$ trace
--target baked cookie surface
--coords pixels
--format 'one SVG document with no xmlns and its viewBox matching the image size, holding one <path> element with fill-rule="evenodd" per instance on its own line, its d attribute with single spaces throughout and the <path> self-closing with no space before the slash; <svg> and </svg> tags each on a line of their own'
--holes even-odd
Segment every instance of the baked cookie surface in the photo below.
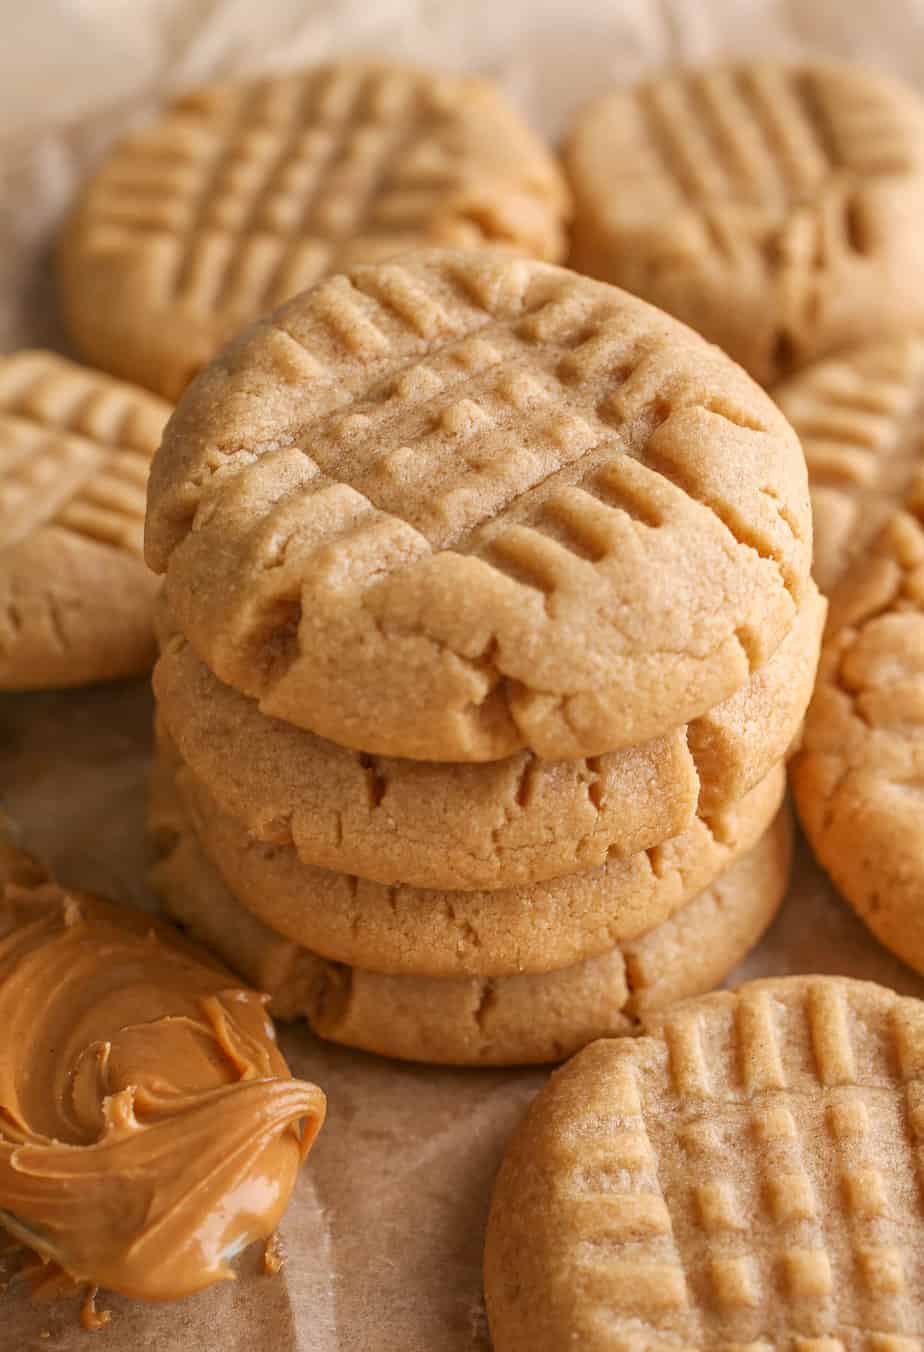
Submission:
<svg viewBox="0 0 924 1352">
<path fill-rule="evenodd" d="M 146 484 L 150 463 L 170 411 L 167 405 L 147 392 L 44 351 L 23 350 L 0 358 L 0 690 L 79 685 L 133 675 L 148 669 L 154 658 L 152 608 L 157 579 L 145 566 L 142 555 Z"/>
<path fill-rule="evenodd" d="M 291 846 L 265 844 L 251 838 L 237 821 L 222 811 L 206 788 L 186 771 L 163 735 L 160 754 L 175 775 L 181 801 L 204 851 L 234 896 L 267 926 L 320 956 L 373 971 L 432 976 L 499 976 L 559 969 L 606 951 L 653 928 L 705 888 L 758 842 L 777 814 L 785 791 L 785 769 L 778 765 L 744 799 L 707 820 L 698 816 L 680 837 L 624 859 L 613 858 L 596 870 L 535 884 L 489 891 L 456 891 L 389 886 L 305 865 Z"/>
<path fill-rule="evenodd" d="M 801 439 L 808 466 L 813 513 L 813 575 L 824 593 L 829 594 L 854 558 L 870 544 L 893 510 L 899 507 L 914 477 L 924 466 L 924 336 L 908 335 L 900 338 L 862 345 L 808 368 L 772 391 L 774 398 Z"/>
<path fill-rule="evenodd" d="M 254 986 L 272 997 L 268 1011 L 281 1019 L 305 1018 L 319 1037 L 382 1055 L 434 1063 L 484 1065 L 523 1064 L 563 1059 L 597 1037 L 631 1032 L 638 1015 L 719 984 L 756 942 L 771 921 L 787 888 L 791 851 L 791 827 L 785 809 L 758 843 L 710 886 L 653 931 L 597 957 L 553 973 L 478 979 L 393 976 L 328 962 L 270 930 L 235 899 L 204 854 L 168 784 L 168 799 L 155 792 L 149 817 L 152 834 L 161 838 L 163 856 L 152 872 L 152 883 L 170 914 Z"/>
<path fill-rule="evenodd" d="M 569 198 L 555 160 L 489 82 L 393 66 L 346 61 L 247 83 L 218 84 L 190 92 L 168 108 L 158 123 L 119 144 L 85 187 L 60 241 L 59 276 L 65 317 L 81 350 L 101 367 L 176 399 L 192 376 L 242 327 L 318 280 L 360 258 L 383 257 L 426 243 L 470 248 L 492 243 L 557 262 L 562 257 Z"/>
<path fill-rule="evenodd" d="M 436 760 L 492 760 L 527 746 L 545 759 L 574 759 L 645 741 L 693 719 L 734 693 L 779 648 L 807 592 L 812 528 L 804 459 L 796 437 L 771 401 L 731 362 L 688 330 L 633 297 L 550 265 L 501 255 L 433 250 L 330 278 L 245 334 L 196 378 L 172 420 L 152 470 L 146 540 L 148 562 L 166 575 L 168 607 L 203 661 L 224 681 L 259 701 L 262 711 L 364 752 Z"/>
<path fill-rule="evenodd" d="M 918 971 L 924 971 L 924 837 L 922 833 L 922 786 L 924 782 L 924 476 L 918 476 L 906 500 L 908 509 L 892 516 L 870 549 L 856 560 L 833 594 L 815 694 L 807 716 L 802 749 L 792 762 L 792 778 L 800 819 L 814 851 L 837 887 L 879 939 Z"/>
<path fill-rule="evenodd" d="M 749 983 L 736 990 L 685 1001 L 643 1019 L 644 1037 L 597 1041 L 551 1077 L 513 1139 L 496 1183 L 485 1251 L 485 1286 L 495 1352 L 556 1352 L 571 1346 L 586 1352 L 665 1352 L 669 1349 L 796 1348 L 843 1352 L 914 1348 L 920 1334 L 924 1263 L 924 1219 L 918 1166 L 924 1122 L 924 1004 L 871 984 L 830 977 L 801 976 Z"/>
<path fill-rule="evenodd" d="M 765 385 L 838 348 L 924 323 L 924 299 L 910 280 L 924 268 L 924 240 L 918 227 L 924 205 L 924 105 L 910 88 L 856 67 L 806 63 L 791 66 L 757 62 L 667 73 L 644 83 L 597 99 L 580 114 L 566 142 L 565 163 L 576 200 L 572 266 L 637 293 L 689 323 L 717 343 Z"/>
<path fill-rule="evenodd" d="M 224 811 L 262 842 L 295 847 L 303 863 L 392 884 L 448 889 L 497 888 L 532 883 L 600 867 L 608 857 L 631 855 L 672 838 L 690 827 L 695 817 L 723 810 L 752 789 L 784 757 L 797 734 L 812 690 L 826 605 L 816 592 L 809 593 L 780 649 L 732 697 L 691 724 L 637 747 L 576 761 L 544 762 L 525 750 L 502 760 L 462 766 L 385 758 L 348 750 L 260 713 L 256 704 L 214 678 L 183 639 L 165 641 L 154 675 L 159 716 L 187 766 Z"/>
</svg>

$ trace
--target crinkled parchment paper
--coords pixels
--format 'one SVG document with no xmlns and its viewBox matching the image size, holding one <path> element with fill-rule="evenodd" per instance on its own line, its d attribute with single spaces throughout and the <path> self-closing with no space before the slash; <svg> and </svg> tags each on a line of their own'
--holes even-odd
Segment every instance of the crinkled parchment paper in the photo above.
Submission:
<svg viewBox="0 0 924 1352">
<path fill-rule="evenodd" d="M 4 7 L 0 45 L 0 351 L 31 342 L 62 346 L 48 257 L 56 225 L 82 174 L 116 134 L 149 115 L 166 93 L 219 73 L 288 67 L 340 53 L 371 53 L 479 71 L 498 77 L 537 127 L 554 138 L 583 98 L 666 63 L 707 59 L 717 53 L 824 54 L 875 63 L 924 85 L 924 0 L 685 0 L 286 0 L 12 0 Z M 509 1132 L 545 1076 L 542 1072 L 467 1072 L 408 1067 L 324 1046 L 300 1027 L 283 1031 L 283 1044 L 296 1073 L 321 1083 L 329 1097 L 329 1116 L 283 1224 L 289 1264 L 276 1280 L 258 1274 L 258 1254 L 246 1255 L 238 1280 L 175 1306 L 147 1307 L 112 1298 L 113 1323 L 94 1335 L 78 1328 L 74 1302 L 34 1308 L 21 1289 L 0 1294 L 0 1352 L 98 1347 L 109 1352 L 348 1352 L 469 1352 L 489 1346 L 480 1293 L 480 1249 L 492 1178 Z M 25 841 L 69 883 L 147 905 L 142 819 L 152 706 L 144 682 L 57 695 L 0 696 L 0 798 L 23 827 Z M 817 970 L 867 977 L 924 996 L 924 982 L 879 948 L 834 896 L 803 849 L 787 904 L 769 936 L 737 976 Z"/>
</svg>

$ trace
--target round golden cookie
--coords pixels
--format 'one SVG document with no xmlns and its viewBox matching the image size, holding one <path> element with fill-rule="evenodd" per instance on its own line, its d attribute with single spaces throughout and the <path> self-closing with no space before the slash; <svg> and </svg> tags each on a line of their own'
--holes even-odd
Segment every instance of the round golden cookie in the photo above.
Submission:
<svg viewBox="0 0 924 1352">
<path fill-rule="evenodd" d="M 913 282 L 924 266 L 924 105 L 910 88 L 860 68 L 806 62 L 790 66 L 760 61 L 695 70 L 677 70 L 595 100 L 584 109 L 566 141 L 565 162 L 575 199 L 572 266 L 625 287 L 690 323 L 766 384 L 842 346 L 899 331 L 924 321 L 924 291 Z"/>
<path fill-rule="evenodd" d="M 170 409 L 153 395 L 44 351 L 26 350 L 0 357 L 0 690 L 79 685 L 128 676 L 147 670 L 154 658 L 152 607 L 156 581 L 141 558 L 148 469 Z"/>
<path fill-rule="evenodd" d="M 894 514 L 871 548 L 854 563 L 832 596 L 829 626 L 822 653 L 816 691 L 806 721 L 803 746 L 791 769 L 800 818 L 813 849 L 839 890 L 879 939 L 918 971 L 924 972 L 924 641 L 924 475 L 907 501 L 911 510 Z"/>
<path fill-rule="evenodd" d="M 794 976 L 688 1000 L 642 1018 L 644 1037 L 598 1040 L 554 1074 L 534 1102 L 508 1148 L 494 1191 L 483 1261 L 487 1307 L 494 1352 L 691 1352 L 770 1352 L 913 1352 L 922 1328 L 924 1218 L 919 1159 L 924 1145 L 924 1004 L 870 983 L 825 976 Z"/>
<path fill-rule="evenodd" d="M 696 817 L 724 809 L 754 787 L 784 756 L 797 735 L 813 686 L 826 603 L 812 589 L 782 645 L 739 692 L 692 723 L 641 746 L 577 761 L 545 762 L 524 750 L 502 761 L 462 765 L 379 758 L 343 748 L 260 713 L 255 703 L 215 679 L 184 640 L 167 641 L 153 676 L 160 719 L 191 773 L 206 786 L 220 807 L 260 841 L 295 847 L 303 863 L 390 884 L 449 889 L 491 889 L 531 883 L 600 867 L 608 857 L 634 854 L 682 833 Z"/>
<path fill-rule="evenodd" d="M 693 719 L 734 693 L 783 641 L 808 590 L 812 524 L 804 459 L 798 441 L 772 402 L 731 362 L 688 330 L 633 297 L 554 266 L 498 253 L 426 250 L 326 280 L 241 337 L 195 379 L 172 420 L 152 471 L 145 543 L 150 566 L 166 574 L 167 601 L 179 627 L 217 677 L 260 702 L 262 710 L 344 745 L 379 754 L 458 762 L 499 759 L 527 746 L 545 759 L 573 759 L 648 740 Z"/>
<path fill-rule="evenodd" d="M 813 575 L 823 591 L 829 595 L 853 558 L 864 551 L 904 497 L 914 476 L 924 465 L 924 336 L 906 335 L 895 339 L 868 343 L 810 367 L 774 390 L 774 397 L 800 437 L 808 465 L 814 529 Z"/>
<path fill-rule="evenodd" d="M 270 995 L 269 1013 L 284 1019 L 305 1018 L 320 1037 L 387 1057 L 444 1064 L 506 1065 L 561 1060 L 597 1037 L 631 1032 L 637 1016 L 718 985 L 755 944 L 772 919 L 787 889 L 791 852 L 791 827 L 784 809 L 762 839 L 711 886 L 652 931 L 603 955 L 552 973 L 478 979 L 393 976 L 331 963 L 269 930 L 232 896 L 173 803 L 175 821 L 170 822 L 170 804 L 154 814 L 166 850 L 152 874 L 152 883 L 172 917 L 237 970 L 252 986 Z"/>
<path fill-rule="evenodd" d="M 493 85 L 486 81 L 375 63 L 343 62 L 250 82 L 215 84 L 187 94 L 171 105 L 157 123 L 120 143 L 87 184 L 61 237 L 58 269 L 64 317 L 80 349 L 99 365 L 176 399 L 192 376 L 245 324 L 354 260 L 385 257 L 425 243 L 467 248 L 492 244 L 556 261 L 563 256 L 569 199 L 558 165 Z"/>
<path fill-rule="evenodd" d="M 779 765 L 740 802 L 707 820 L 698 818 L 680 837 L 625 859 L 613 859 L 594 871 L 536 884 L 493 891 L 447 891 L 384 885 L 304 865 L 292 847 L 267 845 L 250 838 L 238 822 L 221 811 L 207 790 L 177 762 L 176 753 L 164 739 L 161 754 L 175 776 L 180 798 L 203 849 L 237 899 L 271 929 L 325 958 L 374 971 L 437 977 L 498 976 L 555 970 L 597 955 L 656 926 L 711 883 L 759 840 L 777 813 L 785 790 L 785 770 Z"/>
</svg>

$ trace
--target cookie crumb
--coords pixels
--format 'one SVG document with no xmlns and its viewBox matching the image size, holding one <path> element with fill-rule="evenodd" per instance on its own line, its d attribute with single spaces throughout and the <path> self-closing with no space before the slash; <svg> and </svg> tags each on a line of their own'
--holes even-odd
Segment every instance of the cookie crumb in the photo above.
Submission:
<svg viewBox="0 0 924 1352">
<path fill-rule="evenodd" d="M 278 1276 L 286 1262 L 286 1255 L 282 1240 L 278 1232 L 274 1232 L 267 1240 L 264 1247 L 263 1260 L 263 1272 L 269 1276 Z"/>
</svg>

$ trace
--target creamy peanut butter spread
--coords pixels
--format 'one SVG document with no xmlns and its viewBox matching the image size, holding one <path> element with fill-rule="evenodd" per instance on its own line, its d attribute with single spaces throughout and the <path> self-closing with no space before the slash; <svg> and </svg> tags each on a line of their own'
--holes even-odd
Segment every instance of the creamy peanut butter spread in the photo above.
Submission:
<svg viewBox="0 0 924 1352">
<path fill-rule="evenodd" d="M 67 891 L 52 883 L 20 887 L 0 860 L 0 1226 L 77 1281 L 149 1300 L 175 1299 L 233 1275 L 229 1263 L 251 1241 L 271 1235 L 285 1209 L 299 1169 L 324 1119 L 325 1097 L 319 1087 L 292 1079 L 259 994 L 239 988 L 226 971 L 167 927 L 140 912 Z"/>
</svg>

